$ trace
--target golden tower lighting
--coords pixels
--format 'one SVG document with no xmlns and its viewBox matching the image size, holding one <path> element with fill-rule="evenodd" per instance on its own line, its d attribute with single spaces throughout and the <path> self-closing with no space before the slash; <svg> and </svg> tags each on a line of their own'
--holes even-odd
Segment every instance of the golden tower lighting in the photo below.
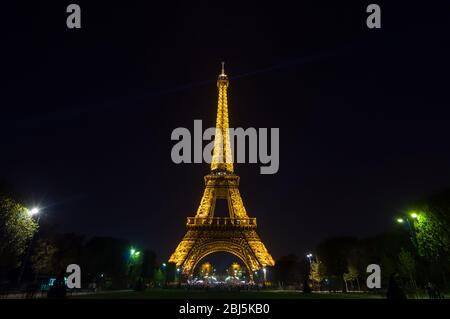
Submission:
<svg viewBox="0 0 450 319">
<path fill-rule="evenodd" d="M 210 174 L 205 176 L 205 189 L 195 216 L 187 218 L 187 232 L 169 259 L 170 262 L 176 263 L 177 267 L 181 267 L 183 274 L 192 275 L 195 268 L 200 260 L 211 253 L 220 252 L 230 253 L 238 257 L 244 264 L 251 276 L 256 271 L 267 266 L 271 266 L 275 264 L 273 259 L 262 242 L 256 231 L 257 226 L 256 218 L 248 216 L 238 188 L 240 179 L 234 172 L 230 142 L 229 130 L 229 117 L 227 95 L 229 81 L 224 69 L 224 63 L 222 63 L 222 70 L 217 79 L 218 97 L 216 131 Z M 226 200 L 228 204 L 229 217 L 214 217 L 216 200 Z"/>
</svg>

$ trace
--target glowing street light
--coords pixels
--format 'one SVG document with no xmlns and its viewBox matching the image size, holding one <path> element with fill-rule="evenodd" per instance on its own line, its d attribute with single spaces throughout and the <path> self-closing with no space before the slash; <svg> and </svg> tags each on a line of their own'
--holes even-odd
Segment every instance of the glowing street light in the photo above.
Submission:
<svg viewBox="0 0 450 319">
<path fill-rule="evenodd" d="M 31 210 L 27 210 L 28 217 L 29 215 L 30 217 L 36 215 L 40 212 L 40 209 L 36 207 L 32 208 Z"/>
<path fill-rule="evenodd" d="M 134 248 L 130 248 L 130 259 L 133 259 L 139 257 L 140 253 L 140 251 L 139 251 Z"/>
<path fill-rule="evenodd" d="M 19 286 L 21 284 L 23 273 L 30 256 L 30 254 L 35 238 L 36 234 L 36 230 L 32 236 L 30 242 L 29 241 L 27 252 L 24 259 L 22 263 L 22 266 L 19 273 L 18 282 Z M 39 225 L 41 215 L 38 213 L 40 213 L 40 209 L 36 207 L 31 208 L 33 209 L 26 209 L 27 214 L 30 218 L 36 215 L 38 215 L 37 222 L 38 227 Z"/>
<path fill-rule="evenodd" d="M 309 253 L 305 256 L 308 258 L 310 265 L 312 263 L 312 259 L 313 255 L 310 253 Z"/>
<path fill-rule="evenodd" d="M 396 218 L 397 223 L 402 224 L 406 224 L 410 234 L 410 238 L 414 246 L 417 247 L 417 240 L 415 226 L 415 219 L 416 221 L 419 217 L 419 213 L 418 215 L 415 211 L 412 211 L 408 213 L 410 214 L 406 214 L 401 217 Z"/>
</svg>

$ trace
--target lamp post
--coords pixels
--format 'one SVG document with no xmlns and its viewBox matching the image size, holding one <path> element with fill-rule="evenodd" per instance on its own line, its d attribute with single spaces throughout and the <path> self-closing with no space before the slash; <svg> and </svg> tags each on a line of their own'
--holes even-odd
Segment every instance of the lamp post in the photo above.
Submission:
<svg viewBox="0 0 450 319">
<path fill-rule="evenodd" d="M 162 264 L 162 269 L 164 277 L 164 288 L 166 288 L 168 283 L 167 276 L 166 267 L 167 265 L 164 261 Z"/>
<path fill-rule="evenodd" d="M 266 285 L 266 275 L 267 271 L 266 267 L 263 267 L 262 271 L 263 269 L 263 275 L 264 277 L 263 276 L 264 288 Z"/>
<path fill-rule="evenodd" d="M 310 253 L 309 252 L 306 256 L 308 259 L 311 266 L 312 260 L 313 255 Z"/>
<path fill-rule="evenodd" d="M 18 282 L 19 288 L 21 283 L 24 271 L 30 255 L 33 244 L 37 231 L 32 233 L 33 234 L 27 249 L 27 252 L 23 261 L 22 264 L 18 278 Z M 40 213 L 40 209 L 36 207 L 35 207 L 30 210 L 26 209 L 26 213 L 30 219 L 31 217 L 38 215 L 37 220 L 36 222 L 39 227 L 39 225 L 41 214 L 38 213 Z"/>
<path fill-rule="evenodd" d="M 419 248 L 416 231 L 415 222 L 416 221 L 420 219 L 422 214 L 424 214 L 423 212 L 419 214 L 413 211 L 412 211 L 407 214 L 396 219 L 397 223 L 402 224 L 406 224 L 408 228 L 410 237 L 410 239 L 419 258 L 420 258 Z M 428 281 L 428 274 L 430 270 L 430 264 L 429 255 L 427 251 L 425 249 L 424 254 L 424 256 L 425 266 L 427 270 L 425 275 Z M 417 289 L 415 282 L 413 282 L 415 289 Z"/>
<path fill-rule="evenodd" d="M 181 276 L 180 271 L 181 273 L 181 268 L 178 267 L 176 270 L 177 278 L 177 284 L 179 288 L 181 285 Z"/>
<path fill-rule="evenodd" d="M 140 251 L 136 250 L 135 248 L 131 247 L 129 251 L 130 255 L 129 256 L 129 263 L 128 261 L 129 266 L 129 270 L 128 275 L 130 281 L 130 285 L 132 282 L 132 278 L 131 280 L 133 269 L 134 271 L 134 263 L 136 260 L 140 255 Z"/>
<path fill-rule="evenodd" d="M 412 242 L 414 246 L 418 249 L 418 245 L 417 241 L 416 232 L 414 225 L 414 221 L 418 219 L 420 215 L 415 212 L 410 212 L 409 215 L 404 216 L 396 218 L 397 223 L 402 224 L 406 224 L 408 228 L 410 235 L 411 242 Z"/>
</svg>

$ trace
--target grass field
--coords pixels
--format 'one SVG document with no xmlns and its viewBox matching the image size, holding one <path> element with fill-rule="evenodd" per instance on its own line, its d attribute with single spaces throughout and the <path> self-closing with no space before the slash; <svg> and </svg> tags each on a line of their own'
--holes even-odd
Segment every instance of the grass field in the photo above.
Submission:
<svg viewBox="0 0 450 319">
<path fill-rule="evenodd" d="M 145 291 L 137 292 L 132 291 L 126 292 L 105 292 L 73 297 L 71 298 L 94 299 L 377 299 L 384 298 L 384 296 L 374 294 L 362 293 L 319 293 L 305 294 L 301 292 L 291 291 L 274 290 L 229 292 L 225 291 L 186 290 L 180 289 L 153 289 Z"/>
</svg>

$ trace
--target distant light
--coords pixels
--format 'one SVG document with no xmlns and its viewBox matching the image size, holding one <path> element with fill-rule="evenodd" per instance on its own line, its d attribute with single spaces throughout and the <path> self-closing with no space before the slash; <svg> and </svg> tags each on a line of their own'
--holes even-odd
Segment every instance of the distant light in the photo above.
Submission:
<svg viewBox="0 0 450 319">
<path fill-rule="evenodd" d="M 398 218 L 397 221 L 399 223 L 403 223 L 404 222 L 403 218 Z"/>
<path fill-rule="evenodd" d="M 410 215 L 413 219 L 417 219 L 418 218 L 418 214 L 413 212 L 413 213 L 410 214 Z"/>
<path fill-rule="evenodd" d="M 130 248 L 130 254 L 133 255 L 136 253 L 136 250 L 132 248 L 131 250 Z"/>
<path fill-rule="evenodd" d="M 177 268 L 177 272 L 180 272 L 180 268 Z"/>
<path fill-rule="evenodd" d="M 33 216 L 39 213 L 40 211 L 40 209 L 35 207 L 30 210 L 28 210 L 28 214 L 29 216 Z"/>
<path fill-rule="evenodd" d="M 307 258 L 311 258 L 313 255 L 310 253 L 306 255 Z"/>
<path fill-rule="evenodd" d="M 263 271 L 265 274 L 266 272 L 266 268 L 264 266 Z"/>
<path fill-rule="evenodd" d="M 165 267 L 166 267 L 166 263 L 162 263 L 162 266 Z"/>
</svg>

